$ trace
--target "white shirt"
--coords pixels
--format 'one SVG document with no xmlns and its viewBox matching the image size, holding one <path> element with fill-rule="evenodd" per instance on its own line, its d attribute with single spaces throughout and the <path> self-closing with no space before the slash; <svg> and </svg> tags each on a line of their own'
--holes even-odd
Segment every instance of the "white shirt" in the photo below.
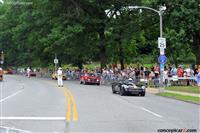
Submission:
<svg viewBox="0 0 200 133">
<path fill-rule="evenodd" d="M 62 76 L 62 70 L 58 70 L 57 72 L 58 76 Z"/>
<path fill-rule="evenodd" d="M 27 72 L 30 73 L 31 69 L 29 68 L 28 67 Z"/>
</svg>

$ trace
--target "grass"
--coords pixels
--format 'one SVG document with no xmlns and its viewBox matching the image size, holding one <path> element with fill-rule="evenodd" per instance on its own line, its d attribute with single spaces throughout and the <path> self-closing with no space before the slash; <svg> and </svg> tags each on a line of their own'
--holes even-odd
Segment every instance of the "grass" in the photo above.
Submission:
<svg viewBox="0 0 200 133">
<path fill-rule="evenodd" d="M 187 101 L 200 104 L 200 98 L 199 97 L 189 96 L 178 94 L 171 93 L 167 92 L 162 93 L 158 94 L 158 95 L 171 98 L 180 100 L 185 101 Z"/>
<path fill-rule="evenodd" d="M 167 90 L 173 91 L 177 91 L 191 93 L 200 94 L 200 87 L 196 86 L 171 86 L 164 88 Z"/>
</svg>

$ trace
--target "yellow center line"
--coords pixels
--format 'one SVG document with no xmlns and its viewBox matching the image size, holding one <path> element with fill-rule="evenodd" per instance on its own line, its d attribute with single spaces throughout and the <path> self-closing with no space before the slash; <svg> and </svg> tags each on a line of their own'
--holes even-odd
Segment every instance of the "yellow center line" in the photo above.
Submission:
<svg viewBox="0 0 200 133">
<path fill-rule="evenodd" d="M 78 114 L 75 100 L 74 96 L 72 94 L 68 88 L 66 88 L 66 92 L 67 90 L 70 96 L 71 102 L 72 100 L 73 112 L 73 121 L 78 121 Z"/>
<path fill-rule="evenodd" d="M 67 109 L 65 117 L 66 117 L 66 121 L 69 122 L 71 119 L 71 103 L 72 105 L 73 120 L 72 118 L 73 121 L 78 121 L 78 115 L 76 103 L 75 99 L 73 95 L 70 90 L 66 87 L 60 87 L 62 88 L 58 88 L 63 91 L 65 97 L 67 102 Z M 50 82 L 53 84 L 55 83 Z"/>
<path fill-rule="evenodd" d="M 70 121 L 71 113 L 71 106 L 70 97 L 68 93 L 63 89 L 64 93 L 67 103 L 67 108 L 66 117 L 66 121 L 69 122 Z"/>
</svg>

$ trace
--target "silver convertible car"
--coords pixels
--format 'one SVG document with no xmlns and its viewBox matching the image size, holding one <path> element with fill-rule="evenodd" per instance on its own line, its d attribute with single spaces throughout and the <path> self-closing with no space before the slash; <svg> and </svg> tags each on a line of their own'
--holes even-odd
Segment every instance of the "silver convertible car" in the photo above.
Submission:
<svg viewBox="0 0 200 133">
<path fill-rule="evenodd" d="M 132 79 L 125 79 L 127 80 L 122 80 L 116 81 L 112 83 L 112 92 L 115 93 L 119 93 L 122 97 L 123 95 L 132 94 L 141 96 L 145 96 L 145 86 L 141 85 L 136 85 L 133 81 Z"/>
</svg>

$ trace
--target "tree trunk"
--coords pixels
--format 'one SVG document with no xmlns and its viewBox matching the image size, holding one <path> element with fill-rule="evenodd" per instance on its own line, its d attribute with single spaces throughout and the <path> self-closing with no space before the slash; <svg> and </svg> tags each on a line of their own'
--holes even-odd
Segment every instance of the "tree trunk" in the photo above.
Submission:
<svg viewBox="0 0 200 133">
<path fill-rule="evenodd" d="M 200 63 L 200 36 L 199 32 L 195 32 L 193 35 L 193 42 L 192 49 L 196 57 L 196 64 L 199 65 Z"/>
<path fill-rule="evenodd" d="M 83 63 L 80 61 L 79 61 L 77 67 L 78 65 L 78 67 L 81 71 L 83 68 Z"/>
<path fill-rule="evenodd" d="M 124 68 L 124 59 L 123 50 L 120 42 L 119 54 L 119 58 L 121 66 L 121 70 L 125 69 Z"/>
<path fill-rule="evenodd" d="M 100 57 L 101 69 L 105 68 L 106 67 L 107 59 L 106 54 L 105 39 L 105 34 L 104 33 L 105 29 L 103 28 L 102 28 L 98 31 L 99 35 L 99 37 L 100 43 L 99 41 L 100 51 Z"/>
</svg>

